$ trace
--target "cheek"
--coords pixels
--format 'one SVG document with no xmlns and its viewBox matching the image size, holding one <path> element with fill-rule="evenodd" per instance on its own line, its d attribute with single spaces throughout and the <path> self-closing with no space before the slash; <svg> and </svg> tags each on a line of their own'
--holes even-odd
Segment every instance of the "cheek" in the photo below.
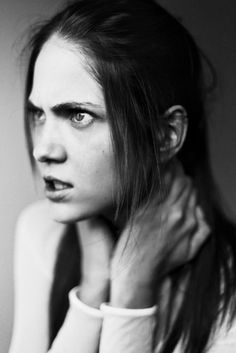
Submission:
<svg viewBox="0 0 236 353">
<path fill-rule="evenodd" d="M 67 152 L 69 153 L 66 170 L 71 181 L 75 187 L 75 190 L 70 201 L 71 202 L 52 205 L 53 212 L 55 220 L 59 222 L 77 221 L 91 217 L 98 214 L 109 212 L 116 207 L 116 197 L 114 156 L 110 139 L 107 134 L 103 134 L 103 138 L 98 138 L 99 136 L 95 135 L 96 137 L 84 139 L 75 139 L 70 139 L 70 145 L 67 145 Z"/>
<path fill-rule="evenodd" d="M 103 193 L 106 189 L 109 193 L 114 186 L 115 173 L 114 156 L 112 148 L 111 141 L 109 134 L 105 134 L 103 133 L 100 137 L 98 133 L 96 137 L 97 138 L 82 140 L 79 148 L 78 145 L 75 150 L 80 151 L 80 153 L 77 152 L 77 157 L 74 161 L 74 176 L 84 189 L 89 189 L 94 190 L 99 188 Z"/>
</svg>

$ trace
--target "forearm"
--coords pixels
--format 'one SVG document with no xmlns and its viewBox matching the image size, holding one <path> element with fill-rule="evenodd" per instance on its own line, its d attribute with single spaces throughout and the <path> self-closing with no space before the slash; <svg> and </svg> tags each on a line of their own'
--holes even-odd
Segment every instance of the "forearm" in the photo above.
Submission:
<svg viewBox="0 0 236 353">
<path fill-rule="evenodd" d="M 80 287 L 80 291 L 79 296 L 80 296 L 80 300 L 87 305 L 97 309 L 99 309 L 101 304 L 105 302 L 109 301 L 109 282 L 101 282 L 101 281 L 96 284 L 95 282 L 91 283 L 87 282 L 83 282 Z"/>
<path fill-rule="evenodd" d="M 111 306 L 120 308 L 135 309 L 139 309 L 148 308 L 155 305 L 155 299 L 154 292 L 151 287 L 144 283 L 135 283 L 131 280 L 129 281 L 113 281 L 110 292 L 110 302 Z"/>
</svg>

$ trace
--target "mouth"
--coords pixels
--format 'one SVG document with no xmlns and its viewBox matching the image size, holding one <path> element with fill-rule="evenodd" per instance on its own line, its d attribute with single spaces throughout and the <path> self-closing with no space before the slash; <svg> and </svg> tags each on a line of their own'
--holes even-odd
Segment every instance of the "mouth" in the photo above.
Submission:
<svg viewBox="0 0 236 353">
<path fill-rule="evenodd" d="M 72 184 L 66 182 L 59 179 L 55 178 L 51 176 L 47 176 L 43 178 L 45 183 L 45 189 L 46 197 L 50 199 L 51 201 L 55 201 L 56 202 L 64 200 L 68 194 L 69 191 L 73 188 Z"/>
</svg>

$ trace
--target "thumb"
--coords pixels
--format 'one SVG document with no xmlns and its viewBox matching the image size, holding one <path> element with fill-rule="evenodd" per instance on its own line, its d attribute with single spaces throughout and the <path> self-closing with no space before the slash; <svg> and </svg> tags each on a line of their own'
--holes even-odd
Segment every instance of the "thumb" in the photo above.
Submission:
<svg viewBox="0 0 236 353">
<path fill-rule="evenodd" d="M 189 256 L 189 260 L 192 260 L 196 255 L 201 248 L 205 243 L 209 237 L 211 232 L 210 226 L 207 223 L 204 216 L 202 209 L 198 205 L 196 208 L 196 215 L 198 223 L 198 228 L 196 232 L 192 237 L 190 244 Z"/>
</svg>

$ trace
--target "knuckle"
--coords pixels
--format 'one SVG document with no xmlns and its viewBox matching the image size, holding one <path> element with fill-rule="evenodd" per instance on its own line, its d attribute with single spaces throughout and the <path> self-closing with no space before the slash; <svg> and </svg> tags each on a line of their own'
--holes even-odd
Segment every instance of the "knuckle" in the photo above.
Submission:
<svg viewBox="0 0 236 353">
<path fill-rule="evenodd" d="M 171 216 L 172 216 L 172 220 L 176 222 L 180 221 L 183 217 L 183 210 L 179 208 L 175 208 L 172 213 Z"/>
<path fill-rule="evenodd" d="M 199 230 L 201 237 L 205 239 L 209 237 L 211 232 L 211 230 L 209 226 L 205 223 L 206 224 L 201 225 Z"/>
<path fill-rule="evenodd" d="M 197 221 L 193 214 L 192 213 L 188 215 L 186 222 L 187 228 L 191 230 L 195 230 L 198 226 Z"/>
</svg>

